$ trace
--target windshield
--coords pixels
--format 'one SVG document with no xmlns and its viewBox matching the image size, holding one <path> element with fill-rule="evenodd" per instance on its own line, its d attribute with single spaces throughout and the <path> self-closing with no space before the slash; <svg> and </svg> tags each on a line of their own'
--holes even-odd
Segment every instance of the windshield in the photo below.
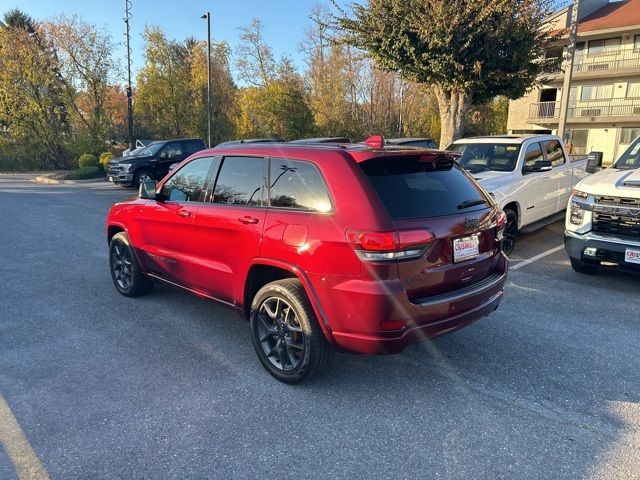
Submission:
<svg viewBox="0 0 640 480">
<path fill-rule="evenodd" d="M 632 169 L 640 167 L 640 137 L 638 137 L 629 147 L 615 163 L 614 168 L 619 169 Z"/>
<path fill-rule="evenodd" d="M 164 144 L 163 142 L 153 142 L 150 144 L 145 148 L 140 151 L 135 155 L 139 156 L 149 156 L 154 155 L 161 149 Z"/>
<path fill-rule="evenodd" d="M 516 165 L 521 146 L 520 144 L 490 143 L 454 143 L 446 149 L 452 151 L 462 154 L 461 158 L 457 162 L 473 174 L 485 171 L 497 171 L 510 172 L 515 170 Z"/>
</svg>

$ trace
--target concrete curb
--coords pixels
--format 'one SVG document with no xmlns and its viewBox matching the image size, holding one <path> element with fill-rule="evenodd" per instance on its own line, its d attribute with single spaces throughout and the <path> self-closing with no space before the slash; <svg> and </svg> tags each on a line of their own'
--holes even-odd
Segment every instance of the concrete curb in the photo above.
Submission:
<svg viewBox="0 0 640 480">
<path fill-rule="evenodd" d="M 38 183 L 51 185 L 54 184 L 79 184 L 106 181 L 106 178 L 98 177 L 100 178 L 77 180 L 70 180 L 62 178 L 55 178 L 56 176 L 60 176 L 60 173 L 53 173 L 39 176 L 30 181 Z"/>
</svg>

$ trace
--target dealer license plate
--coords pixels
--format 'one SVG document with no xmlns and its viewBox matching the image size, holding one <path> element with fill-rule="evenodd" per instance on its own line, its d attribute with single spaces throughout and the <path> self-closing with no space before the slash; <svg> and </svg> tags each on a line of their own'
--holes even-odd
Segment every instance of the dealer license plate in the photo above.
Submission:
<svg viewBox="0 0 640 480">
<path fill-rule="evenodd" d="M 625 254 L 625 261 L 629 263 L 640 264 L 640 250 L 630 249 L 626 249 Z"/>
<path fill-rule="evenodd" d="M 477 258 L 479 255 L 479 239 L 478 235 L 473 235 L 473 236 L 461 238 L 453 240 L 453 258 L 455 263 L 461 262 Z"/>
</svg>

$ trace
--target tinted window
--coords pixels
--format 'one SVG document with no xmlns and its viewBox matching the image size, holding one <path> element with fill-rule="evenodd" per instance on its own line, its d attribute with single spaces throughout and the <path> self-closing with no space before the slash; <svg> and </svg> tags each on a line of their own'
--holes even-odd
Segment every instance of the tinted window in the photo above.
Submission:
<svg viewBox="0 0 640 480">
<path fill-rule="evenodd" d="M 458 162 L 465 168 L 472 173 L 479 173 L 483 171 L 514 171 L 520 150 L 520 144 L 488 143 L 463 143 L 450 145 L 447 150 L 455 151 L 461 153 L 462 155 Z"/>
<path fill-rule="evenodd" d="M 214 159 L 212 158 L 200 158 L 190 162 L 179 170 L 164 184 L 162 192 L 164 198 L 171 201 L 185 201 L 189 202 L 196 201 L 204 201 L 206 193 L 207 180 L 209 171 Z"/>
<path fill-rule="evenodd" d="M 565 159 L 562 147 L 559 141 L 555 140 L 545 142 L 545 151 L 546 149 L 547 160 L 551 161 L 553 167 L 559 166 L 565 164 Z"/>
<path fill-rule="evenodd" d="M 184 148 L 185 150 L 187 155 L 189 155 L 204 149 L 206 148 L 202 140 L 189 140 L 183 143 L 185 144 Z"/>
<path fill-rule="evenodd" d="M 161 158 L 166 158 L 171 159 L 183 155 L 183 145 L 179 142 L 170 142 L 161 150 L 160 155 Z"/>
<path fill-rule="evenodd" d="M 262 205 L 263 164 L 263 158 L 249 157 L 225 157 L 216 182 L 213 198 L 214 203 L 256 206 Z"/>
<path fill-rule="evenodd" d="M 395 219 L 439 216 L 463 213 L 486 208 L 490 203 L 484 194 L 456 163 L 439 167 L 431 161 L 420 161 L 420 157 L 406 157 L 392 158 L 387 157 L 380 159 L 373 159 L 360 164 L 386 208 L 390 216 Z"/>
<path fill-rule="evenodd" d="M 544 160 L 542 149 L 540 144 L 536 142 L 531 144 L 526 148 L 524 162 L 524 166 L 527 167 L 527 166 L 532 167 L 536 162 Z"/>
<path fill-rule="evenodd" d="M 324 182 L 317 168 L 312 163 L 280 159 L 271 159 L 270 178 L 270 206 L 283 207 L 325 212 L 331 211 L 331 202 Z"/>
<path fill-rule="evenodd" d="M 617 161 L 615 165 L 615 168 L 629 169 L 634 168 L 640 168 L 640 138 L 637 138 L 622 155 Z"/>
</svg>

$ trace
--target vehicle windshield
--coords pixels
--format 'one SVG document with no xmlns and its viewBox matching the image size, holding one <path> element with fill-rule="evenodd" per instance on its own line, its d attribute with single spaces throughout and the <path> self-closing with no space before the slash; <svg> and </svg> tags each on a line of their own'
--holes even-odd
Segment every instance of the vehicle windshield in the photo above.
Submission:
<svg viewBox="0 0 640 480">
<path fill-rule="evenodd" d="M 455 143 L 446 148 L 448 150 L 460 153 L 462 156 L 458 159 L 458 163 L 473 174 L 485 171 L 497 171 L 510 172 L 515 170 L 516 165 L 521 146 L 520 144 L 492 143 Z"/>
<path fill-rule="evenodd" d="M 629 147 L 615 163 L 614 168 L 619 169 L 634 169 L 640 167 L 640 137 L 638 137 Z"/>
<path fill-rule="evenodd" d="M 164 142 L 153 142 L 144 148 L 135 155 L 140 156 L 149 156 L 154 155 L 161 149 L 164 144 Z"/>
</svg>

